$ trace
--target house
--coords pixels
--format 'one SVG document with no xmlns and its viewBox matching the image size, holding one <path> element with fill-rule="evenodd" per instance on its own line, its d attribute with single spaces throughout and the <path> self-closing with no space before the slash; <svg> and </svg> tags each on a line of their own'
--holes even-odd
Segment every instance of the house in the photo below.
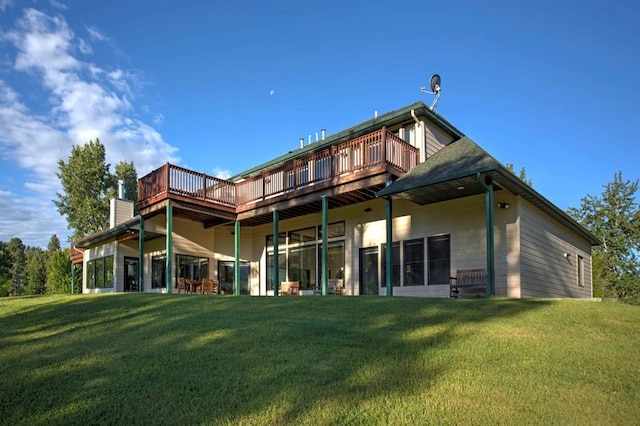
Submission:
<svg viewBox="0 0 640 426">
<path fill-rule="evenodd" d="M 83 262 L 83 292 L 176 292 L 180 277 L 197 281 L 207 278 L 218 280 L 223 294 L 276 295 L 290 282 L 296 282 L 302 295 L 322 294 L 450 297 L 452 278 L 469 270 L 481 271 L 482 293 L 515 298 L 538 297 L 592 297 L 591 246 L 598 244 L 597 238 L 519 178 L 428 106 L 419 102 L 372 119 L 335 134 L 317 140 L 225 180 L 167 163 L 138 180 L 138 215 L 134 217 L 132 201 L 112 199 L 111 228 L 74 243 L 75 262 Z"/>
</svg>

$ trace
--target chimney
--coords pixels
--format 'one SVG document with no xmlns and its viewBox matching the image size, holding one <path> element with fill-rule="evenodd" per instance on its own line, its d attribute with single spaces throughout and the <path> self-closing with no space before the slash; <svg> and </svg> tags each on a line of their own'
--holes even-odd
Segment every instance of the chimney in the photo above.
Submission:
<svg viewBox="0 0 640 426">
<path fill-rule="evenodd" d="M 300 148 L 303 148 L 304 146 L 304 138 L 300 138 Z"/>
<path fill-rule="evenodd" d="M 134 202 L 129 200 L 124 200 L 124 184 L 123 180 L 118 180 L 118 194 L 117 198 L 112 198 L 110 201 L 110 228 L 114 228 L 116 226 L 133 218 L 134 216 Z"/>
<path fill-rule="evenodd" d="M 326 129 L 322 128 L 324 129 L 321 129 L 321 133 L 322 137 L 321 135 L 322 140 L 325 140 Z"/>
</svg>

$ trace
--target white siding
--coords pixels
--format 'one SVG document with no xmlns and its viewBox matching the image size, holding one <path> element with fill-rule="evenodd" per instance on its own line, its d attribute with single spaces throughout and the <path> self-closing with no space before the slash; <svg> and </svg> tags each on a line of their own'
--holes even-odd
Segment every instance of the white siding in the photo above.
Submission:
<svg viewBox="0 0 640 426">
<path fill-rule="evenodd" d="M 522 201 L 520 210 L 521 228 L 521 241 L 522 297 L 570 297 L 587 298 L 592 297 L 590 244 L 571 230 L 555 221 L 526 201 Z M 581 255 L 584 259 L 584 286 L 578 286 L 577 267 L 577 257 Z M 565 257 L 566 252 L 569 256 Z"/>
</svg>

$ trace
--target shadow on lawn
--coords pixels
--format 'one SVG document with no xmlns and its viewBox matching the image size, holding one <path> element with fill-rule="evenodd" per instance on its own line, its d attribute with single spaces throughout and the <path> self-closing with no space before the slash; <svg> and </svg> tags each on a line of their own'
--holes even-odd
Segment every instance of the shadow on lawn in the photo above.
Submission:
<svg viewBox="0 0 640 426">
<path fill-rule="evenodd" d="M 349 423 L 349 416 L 365 401 L 398 398 L 430 388 L 454 366 L 440 354 L 479 330 L 465 326 L 497 318 L 515 317 L 550 303 L 543 301 L 509 300 L 445 300 L 365 297 L 267 298 L 132 294 L 8 301 L 25 307 L 1 316 L 0 345 L 0 419 L 9 424 L 136 423 L 219 423 L 223 422 L 310 423 Z"/>
</svg>

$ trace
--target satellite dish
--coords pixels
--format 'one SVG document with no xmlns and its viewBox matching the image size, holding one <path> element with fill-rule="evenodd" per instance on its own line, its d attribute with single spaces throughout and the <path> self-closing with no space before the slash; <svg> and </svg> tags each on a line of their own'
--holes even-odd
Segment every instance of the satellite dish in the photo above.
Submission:
<svg viewBox="0 0 640 426">
<path fill-rule="evenodd" d="M 438 74 L 434 74 L 430 79 L 430 87 L 432 91 L 433 92 L 438 93 L 440 92 L 441 80 L 440 76 Z"/>
<path fill-rule="evenodd" d="M 436 95 L 435 99 L 429 109 L 433 111 L 436 107 L 440 96 L 441 88 L 441 77 L 437 74 L 433 74 L 430 79 L 430 84 L 431 92 L 427 91 L 425 87 L 422 87 L 421 90 L 423 93 L 427 93 L 432 95 Z"/>
</svg>

